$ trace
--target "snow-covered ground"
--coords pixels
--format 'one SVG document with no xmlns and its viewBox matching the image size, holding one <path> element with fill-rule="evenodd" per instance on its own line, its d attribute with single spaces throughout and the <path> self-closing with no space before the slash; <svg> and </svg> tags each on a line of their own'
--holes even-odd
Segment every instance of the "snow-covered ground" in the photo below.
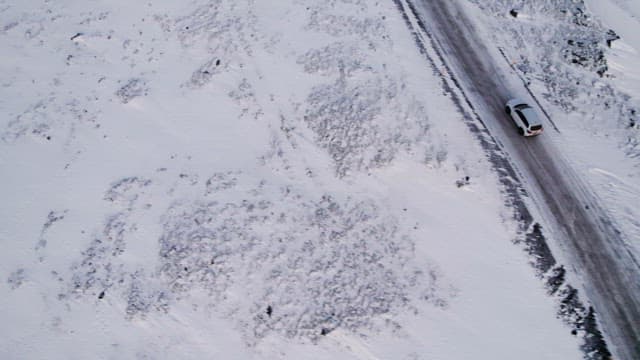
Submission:
<svg viewBox="0 0 640 360">
<path fill-rule="evenodd" d="M 487 158 L 417 48 L 394 2 L 291 0 L 267 2 L 225 0 L 180 2 L 72 1 L 0 1 L 0 188 L 1 296 L 0 354 L 2 358 L 141 358 L 478 359 L 579 359 L 579 342 L 556 316 L 557 306 L 529 264 L 531 260 L 513 241 L 522 238 Z M 599 165 L 594 176 L 620 173 Z"/>
</svg>

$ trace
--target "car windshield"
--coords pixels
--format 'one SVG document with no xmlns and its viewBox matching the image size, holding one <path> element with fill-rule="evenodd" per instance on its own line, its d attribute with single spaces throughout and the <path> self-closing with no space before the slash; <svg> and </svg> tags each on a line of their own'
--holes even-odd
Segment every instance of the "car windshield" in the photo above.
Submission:
<svg viewBox="0 0 640 360">
<path fill-rule="evenodd" d="M 519 117 L 527 128 L 529 127 L 529 123 L 526 118 L 522 113 L 521 111 L 517 110 L 516 112 Z"/>
<path fill-rule="evenodd" d="M 531 125 L 531 130 L 533 131 L 540 130 L 542 129 L 542 125 L 533 125 L 532 127 Z"/>
<path fill-rule="evenodd" d="M 530 106 L 526 104 L 520 104 L 513 107 L 518 110 L 522 110 L 528 108 L 530 108 Z"/>
</svg>

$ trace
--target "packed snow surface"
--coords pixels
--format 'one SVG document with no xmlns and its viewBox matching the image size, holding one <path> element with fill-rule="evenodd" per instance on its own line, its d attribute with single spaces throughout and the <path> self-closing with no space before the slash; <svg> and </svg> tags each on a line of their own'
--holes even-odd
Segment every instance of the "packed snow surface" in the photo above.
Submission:
<svg viewBox="0 0 640 360">
<path fill-rule="evenodd" d="M 70 358 L 140 358 L 477 359 L 579 359 L 578 340 L 556 316 L 558 306 L 536 276 L 529 257 L 513 241 L 521 238 L 496 177 L 475 137 L 468 131 L 439 78 L 425 62 L 393 2 L 289 0 L 266 2 L 226 0 L 174 2 L 78 1 L 0 1 L 0 171 L 2 175 L 0 221 L 1 256 L 0 356 L 7 359 Z"/>
</svg>

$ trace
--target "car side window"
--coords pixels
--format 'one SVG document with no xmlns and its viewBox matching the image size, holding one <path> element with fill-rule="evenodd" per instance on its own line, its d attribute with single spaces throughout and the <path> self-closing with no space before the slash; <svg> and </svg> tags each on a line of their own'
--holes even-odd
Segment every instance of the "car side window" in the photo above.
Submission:
<svg viewBox="0 0 640 360">
<path fill-rule="evenodd" d="M 522 111 L 516 110 L 516 112 L 519 117 L 527 128 L 530 126 L 529 123 L 526 118 L 521 112 Z"/>
</svg>

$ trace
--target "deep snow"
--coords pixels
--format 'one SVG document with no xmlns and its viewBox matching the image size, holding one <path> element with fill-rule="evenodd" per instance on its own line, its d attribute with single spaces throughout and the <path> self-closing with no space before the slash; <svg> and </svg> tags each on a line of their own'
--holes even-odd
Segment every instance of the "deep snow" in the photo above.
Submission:
<svg viewBox="0 0 640 360">
<path fill-rule="evenodd" d="M 1 255 L 0 350 L 3 358 L 299 358 L 502 359 L 579 358 L 578 341 L 556 316 L 557 306 L 529 264 L 531 260 L 513 241 L 521 238 L 491 166 L 435 74 L 424 61 L 393 2 L 287 0 L 274 3 L 235 1 L 146 2 L 98 1 L 92 3 L 0 0 L 0 113 L 0 198 L 0 239 L 5 249 Z"/>
</svg>

